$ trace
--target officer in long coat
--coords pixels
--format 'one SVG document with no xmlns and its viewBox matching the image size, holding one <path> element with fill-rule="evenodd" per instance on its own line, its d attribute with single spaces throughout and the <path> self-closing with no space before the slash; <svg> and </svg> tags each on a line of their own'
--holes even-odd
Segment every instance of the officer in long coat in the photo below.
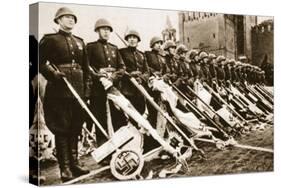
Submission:
<svg viewBox="0 0 281 188">
<path fill-rule="evenodd" d="M 126 67 L 126 71 L 130 74 L 127 76 L 123 76 L 122 80 L 121 81 L 121 91 L 124 95 L 133 105 L 138 111 L 142 115 L 145 111 L 145 101 L 143 96 L 130 81 L 128 77 L 134 77 L 140 84 L 145 83 L 147 83 L 149 76 L 149 71 L 146 59 L 144 53 L 137 49 L 138 44 L 141 40 L 140 36 L 138 32 L 134 30 L 130 30 L 126 34 L 124 38 L 127 42 L 128 46 L 119 50 Z"/>
<path fill-rule="evenodd" d="M 93 77 L 93 83 L 91 91 L 90 102 L 90 107 L 95 116 L 104 129 L 108 131 L 108 119 L 107 117 L 108 113 L 106 105 L 107 97 L 107 92 L 105 86 L 101 84 L 100 78 L 104 76 L 108 77 L 113 83 L 113 86 L 120 90 L 120 81 L 123 76 L 125 72 L 125 65 L 122 58 L 116 45 L 112 44 L 108 41 L 113 28 L 108 20 L 101 18 L 96 21 L 94 30 L 98 33 L 99 38 L 97 41 L 93 42 L 87 44 L 87 49 L 89 61 L 90 66 L 99 73 Z M 117 131 L 120 127 L 125 125 L 127 120 L 122 112 L 119 110 L 109 101 L 110 111 L 112 124 L 114 131 Z M 96 130 L 97 144 L 98 146 L 102 145 L 106 140 L 106 138 L 99 129 Z"/>
<path fill-rule="evenodd" d="M 44 109 L 46 124 L 55 136 L 56 151 L 56 155 L 59 164 L 61 177 L 62 181 L 67 181 L 81 175 L 88 173 L 89 171 L 84 169 L 79 166 L 77 158 L 78 156 L 77 146 L 78 142 L 78 136 L 81 132 L 83 120 L 83 113 L 82 109 L 72 94 L 68 89 L 63 81 L 62 77 L 67 78 L 70 83 L 82 98 L 86 97 L 86 91 L 89 80 L 89 73 L 87 56 L 83 39 L 72 34 L 71 32 L 77 21 L 77 17 L 75 15 L 70 9 L 63 7 L 58 10 L 53 21 L 58 24 L 60 29 L 57 33 L 45 35 L 41 40 L 39 46 L 39 71 L 48 81 L 46 88 L 44 103 Z M 55 65 L 59 70 L 57 70 L 51 65 Z"/>
</svg>

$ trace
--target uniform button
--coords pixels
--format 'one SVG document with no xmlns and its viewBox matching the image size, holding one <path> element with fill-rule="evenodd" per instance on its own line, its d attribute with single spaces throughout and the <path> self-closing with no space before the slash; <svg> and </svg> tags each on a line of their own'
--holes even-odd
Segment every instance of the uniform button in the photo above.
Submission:
<svg viewBox="0 0 281 188">
<path fill-rule="evenodd" d="M 108 58 L 108 61 L 110 61 L 110 58 Z"/>
<path fill-rule="evenodd" d="M 72 63 L 75 63 L 75 61 L 76 60 L 72 59 Z"/>
<path fill-rule="evenodd" d="M 72 52 L 71 52 L 73 56 L 74 54 L 73 50 Z"/>
<path fill-rule="evenodd" d="M 70 42 L 70 38 L 66 38 L 69 40 Z"/>
<path fill-rule="evenodd" d="M 71 49 L 73 46 L 71 43 L 70 45 Z"/>
<path fill-rule="evenodd" d="M 104 48 L 107 48 L 106 44 L 105 46 L 104 44 Z"/>
<path fill-rule="evenodd" d="M 106 54 L 109 54 L 108 50 L 107 52 L 106 50 Z"/>
</svg>

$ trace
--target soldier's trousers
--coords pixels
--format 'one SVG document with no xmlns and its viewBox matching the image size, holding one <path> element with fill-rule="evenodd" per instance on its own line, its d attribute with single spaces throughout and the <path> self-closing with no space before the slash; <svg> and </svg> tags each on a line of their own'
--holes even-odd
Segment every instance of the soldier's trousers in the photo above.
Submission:
<svg viewBox="0 0 281 188">
<path fill-rule="evenodd" d="M 77 135 L 61 136 L 56 135 L 55 138 L 56 152 L 56 156 L 58 160 L 59 166 L 61 170 L 65 170 L 67 168 L 71 168 L 78 165 L 78 159 L 77 161 L 78 155 L 78 137 Z"/>
<path fill-rule="evenodd" d="M 57 159 L 61 170 L 65 170 L 66 168 L 70 168 L 78 163 L 77 159 L 78 153 L 77 149 L 78 141 L 78 136 L 81 132 L 82 126 L 84 119 L 84 114 L 79 104 L 76 99 L 70 98 L 61 98 L 57 99 L 51 98 L 46 98 L 43 105 L 44 109 L 45 119 L 47 126 L 55 136 L 56 154 Z"/>
<path fill-rule="evenodd" d="M 106 103 L 107 99 L 106 95 L 100 95 L 98 96 L 93 96 L 91 99 L 91 101 L 90 108 L 93 113 L 93 114 L 102 126 L 107 133 L 108 133 L 107 124 L 107 114 Z M 127 120 L 123 112 L 117 109 L 111 101 L 109 101 L 110 111 L 111 116 L 112 124 L 114 131 L 116 131 L 121 127 L 127 124 Z M 108 140 L 106 138 L 97 126 L 96 128 L 96 133 L 97 145 L 100 146 Z"/>
</svg>

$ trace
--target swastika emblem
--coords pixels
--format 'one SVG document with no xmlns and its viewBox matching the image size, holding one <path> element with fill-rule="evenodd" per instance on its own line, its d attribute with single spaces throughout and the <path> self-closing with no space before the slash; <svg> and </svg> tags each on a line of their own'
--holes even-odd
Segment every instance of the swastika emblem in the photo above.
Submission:
<svg viewBox="0 0 281 188">
<path fill-rule="evenodd" d="M 110 165 L 112 174 L 118 179 L 121 180 L 126 180 L 134 178 L 136 175 L 140 174 L 141 171 L 143 167 L 144 161 L 144 160 L 141 153 L 131 150 L 120 150 L 112 156 L 112 157 Z"/>
</svg>

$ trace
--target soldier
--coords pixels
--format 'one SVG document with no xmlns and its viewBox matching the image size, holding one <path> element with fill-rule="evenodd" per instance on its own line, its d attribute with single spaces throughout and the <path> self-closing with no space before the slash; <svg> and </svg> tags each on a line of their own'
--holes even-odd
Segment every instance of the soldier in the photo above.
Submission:
<svg viewBox="0 0 281 188">
<path fill-rule="evenodd" d="M 126 67 L 126 71 L 140 83 L 147 83 L 149 76 L 148 67 L 144 53 L 137 49 L 138 44 L 141 40 L 140 36 L 138 32 L 134 30 L 130 30 L 125 36 L 124 39 L 128 42 L 128 46 L 127 48 L 123 48 L 119 50 Z M 138 111 L 141 114 L 143 114 L 145 110 L 145 102 L 144 98 L 138 91 L 135 87 L 128 79 L 125 75 L 122 79 L 121 91 L 124 95 L 133 105 Z"/>
<path fill-rule="evenodd" d="M 166 73 L 169 72 L 167 66 L 165 62 L 165 58 L 162 52 L 161 51 L 161 46 L 163 42 L 161 38 L 156 36 L 157 37 L 153 37 L 150 41 L 150 45 L 151 51 L 146 51 L 145 54 L 149 68 L 150 72 L 158 76 L 162 76 L 166 74 L 166 79 L 168 79 L 168 77 Z M 149 103 L 147 103 L 147 108 L 149 113 L 148 116 L 148 120 L 153 127 L 156 128 L 157 118 L 158 111 Z M 145 143 L 143 145 L 148 146 L 144 148 L 144 152 L 148 151 L 160 145 L 155 141 L 155 140 L 150 137 L 150 139 L 144 139 Z M 153 91 L 149 88 L 148 87 L 148 92 L 153 98 L 155 102 L 159 104 L 161 103 L 160 92 L 158 91 Z M 147 141 L 148 144 L 146 144 Z"/>
<path fill-rule="evenodd" d="M 237 79 L 237 75 L 235 71 L 235 63 L 236 65 L 235 59 L 230 59 L 229 64 L 230 73 L 231 77 L 230 75 L 231 79 L 231 82 L 236 85 L 238 80 Z"/>
<path fill-rule="evenodd" d="M 48 81 L 46 88 L 44 104 L 44 110 L 46 123 L 48 127 L 55 135 L 56 153 L 60 169 L 61 180 L 64 182 L 72 179 L 76 177 L 90 172 L 80 167 L 77 159 L 78 155 L 77 147 L 78 141 L 78 136 L 81 132 L 83 120 L 83 111 L 74 97 L 63 82 L 62 77 L 66 77 L 78 93 L 82 98 L 86 97 L 85 89 L 89 80 L 89 70 L 85 47 L 84 43 L 82 39 L 70 33 L 77 22 L 77 16 L 69 9 L 65 7 L 61 7 L 55 14 L 54 22 L 59 25 L 59 31 L 54 34 L 47 34 L 41 39 L 39 47 L 39 71 Z M 56 65 L 59 70 L 54 69 L 52 65 Z"/>
<path fill-rule="evenodd" d="M 239 85 L 243 83 L 242 68 L 242 63 L 239 61 L 237 61 L 234 68 L 235 68 L 236 76 L 237 81 Z"/>
<path fill-rule="evenodd" d="M 92 42 L 87 44 L 87 49 L 89 61 L 90 66 L 99 72 L 93 79 L 93 86 L 91 90 L 90 103 L 90 107 L 98 121 L 99 121 L 105 130 L 107 130 L 107 110 L 106 106 L 107 98 L 106 89 L 110 89 L 104 87 L 100 81 L 100 78 L 106 76 L 112 81 L 114 86 L 120 89 L 120 81 L 125 71 L 125 66 L 117 46 L 108 42 L 111 33 L 113 29 L 110 23 L 105 19 L 98 19 L 95 24 L 95 27 L 94 31 L 98 33 L 99 37 L 98 41 Z M 109 101 L 111 111 L 110 112 L 111 114 L 112 124 L 115 131 L 127 123 L 123 113 L 115 108 L 113 104 Z M 101 132 L 98 128 L 96 132 L 98 146 L 102 145 L 106 140 L 105 136 Z"/>
<path fill-rule="evenodd" d="M 209 55 L 209 71 L 211 76 L 212 82 L 212 88 L 214 83 L 215 85 L 217 82 L 217 78 L 216 65 L 217 67 L 216 60 L 216 55 L 211 53 Z"/>
<path fill-rule="evenodd" d="M 176 45 L 173 41 L 169 40 L 167 41 L 166 41 L 164 45 L 164 49 L 166 53 L 165 60 L 167 61 L 165 61 L 169 70 L 166 72 L 169 72 L 169 80 L 172 80 L 170 81 L 175 82 L 177 79 L 177 77 L 180 72 L 181 71 L 176 58 L 175 55 Z"/>
<path fill-rule="evenodd" d="M 191 70 L 190 69 L 189 64 L 186 59 L 186 57 L 188 50 L 185 45 L 179 45 L 176 50 L 176 54 L 178 55 L 178 64 L 181 70 L 178 75 L 181 79 L 174 84 L 185 94 L 191 99 L 193 97 L 194 97 L 192 93 L 187 89 L 186 85 L 191 86 L 189 87 L 193 88 L 194 79 L 193 78 L 193 74 Z"/>
<path fill-rule="evenodd" d="M 199 60 L 198 51 L 196 50 L 192 50 L 189 52 L 190 66 L 191 70 L 193 74 L 194 80 L 199 79 L 201 76 L 200 68 L 199 64 Z"/>
<path fill-rule="evenodd" d="M 159 37 L 155 36 L 157 37 L 153 37 L 150 41 L 150 45 L 151 51 L 146 51 L 145 54 L 150 71 L 156 74 L 160 75 L 164 75 L 167 71 L 167 67 L 165 61 L 165 59 L 163 53 L 161 53 L 161 45 L 163 44 L 163 40 Z"/>
<path fill-rule="evenodd" d="M 224 62 L 227 59 L 223 56 L 218 56 L 216 60 L 217 66 L 216 72 L 217 72 L 218 85 L 221 87 L 221 86 L 225 85 L 225 74 L 223 66 Z"/>
<path fill-rule="evenodd" d="M 226 86 L 228 87 L 231 79 L 231 75 L 230 64 L 230 59 L 227 59 L 224 64 L 225 79 Z"/>
<path fill-rule="evenodd" d="M 200 66 L 201 65 L 202 76 L 201 79 L 202 82 L 206 82 L 209 86 L 211 83 L 211 75 L 209 69 L 209 63 L 208 65 L 209 60 L 209 56 L 206 52 L 202 51 L 201 51 L 199 55 L 199 58 L 201 62 Z"/>
</svg>

